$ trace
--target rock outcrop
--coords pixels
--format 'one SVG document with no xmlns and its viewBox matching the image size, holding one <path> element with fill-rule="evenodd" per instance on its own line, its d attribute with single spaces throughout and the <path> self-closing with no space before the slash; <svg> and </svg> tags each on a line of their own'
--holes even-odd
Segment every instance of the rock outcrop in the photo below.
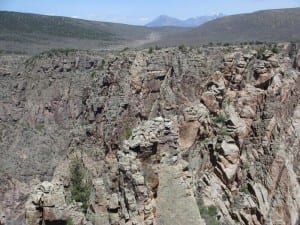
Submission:
<svg viewBox="0 0 300 225">
<path fill-rule="evenodd" d="M 77 225 L 83 225 L 90 224 L 85 221 L 85 217 L 80 209 L 80 205 L 74 203 L 67 205 L 65 198 L 64 188 L 62 184 L 53 183 L 45 181 L 35 186 L 28 200 L 25 204 L 25 212 L 26 224 L 61 224 L 67 224 L 68 221 L 72 221 L 72 224 Z"/>
</svg>

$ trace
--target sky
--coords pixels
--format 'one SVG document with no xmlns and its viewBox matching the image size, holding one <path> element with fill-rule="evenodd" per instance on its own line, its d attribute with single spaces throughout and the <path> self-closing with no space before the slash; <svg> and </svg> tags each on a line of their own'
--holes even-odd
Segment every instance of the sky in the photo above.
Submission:
<svg viewBox="0 0 300 225">
<path fill-rule="evenodd" d="M 197 0 L 0 0 L 0 10 L 11 11 L 36 13 L 50 15 L 63 16 L 93 20 L 114 22 L 138 25 L 144 25 L 160 15 L 166 15 L 182 19 L 188 19 L 186 18 L 222 13 L 228 15 L 251 12 L 259 10 L 270 9 L 300 7 L 300 0 L 211 0 L 207 1 Z"/>
</svg>

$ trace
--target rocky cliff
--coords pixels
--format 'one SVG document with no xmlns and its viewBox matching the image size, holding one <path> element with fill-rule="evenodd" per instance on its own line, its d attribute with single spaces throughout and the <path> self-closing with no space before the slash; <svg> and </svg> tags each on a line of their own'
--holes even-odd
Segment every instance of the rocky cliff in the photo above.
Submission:
<svg viewBox="0 0 300 225">
<path fill-rule="evenodd" d="M 13 55 L 1 55 L 0 82 L 0 146 L 1 150 L 0 165 L 1 178 L 0 201 L 1 225 L 27 224 L 64 225 L 135 225 L 230 224 L 255 225 L 297 225 L 300 221 L 300 167 L 299 138 L 300 132 L 299 75 L 300 63 L 296 45 L 279 44 L 271 47 L 262 45 L 197 48 L 170 48 L 158 50 L 125 51 L 117 53 L 107 53 L 59 50 L 46 52 L 30 58 Z"/>
</svg>

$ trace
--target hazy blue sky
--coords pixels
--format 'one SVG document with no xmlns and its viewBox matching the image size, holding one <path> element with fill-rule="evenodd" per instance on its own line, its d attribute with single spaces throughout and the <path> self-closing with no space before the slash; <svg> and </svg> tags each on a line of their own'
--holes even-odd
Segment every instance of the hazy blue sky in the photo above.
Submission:
<svg viewBox="0 0 300 225">
<path fill-rule="evenodd" d="M 195 0 L 0 0 L 0 10 L 4 10 L 36 13 L 52 15 L 58 15 L 95 20 L 116 22 L 132 24 L 144 24 L 158 16 L 163 14 L 182 19 L 204 15 L 212 15 L 217 13 L 234 14 L 254 11 L 263 9 L 280 8 L 300 7 L 300 0 L 211 0 L 207 1 Z"/>
</svg>

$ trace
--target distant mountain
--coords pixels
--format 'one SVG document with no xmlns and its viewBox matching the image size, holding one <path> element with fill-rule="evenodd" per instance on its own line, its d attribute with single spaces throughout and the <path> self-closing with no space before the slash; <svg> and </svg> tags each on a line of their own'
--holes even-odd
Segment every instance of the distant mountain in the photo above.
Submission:
<svg viewBox="0 0 300 225">
<path fill-rule="evenodd" d="M 202 16 L 193 18 L 185 19 L 187 20 L 182 20 L 164 15 L 162 15 L 155 19 L 151 22 L 145 25 L 145 26 L 150 27 L 159 27 L 168 26 L 187 27 L 196 27 L 201 25 L 207 22 L 224 16 L 222 13 L 216 15 L 210 16 Z"/>
</svg>

